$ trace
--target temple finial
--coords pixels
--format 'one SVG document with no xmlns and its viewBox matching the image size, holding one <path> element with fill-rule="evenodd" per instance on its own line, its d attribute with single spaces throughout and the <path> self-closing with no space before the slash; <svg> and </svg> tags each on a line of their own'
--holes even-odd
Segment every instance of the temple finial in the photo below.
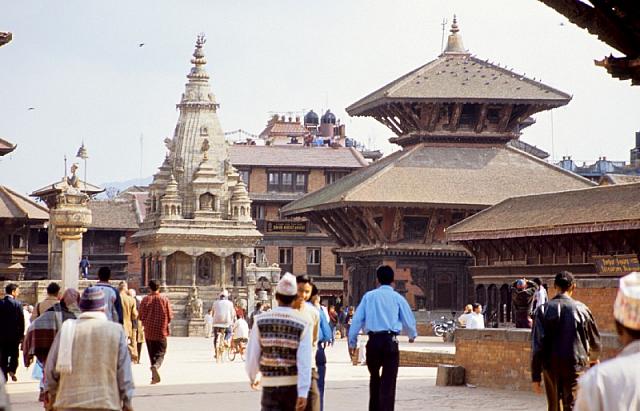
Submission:
<svg viewBox="0 0 640 411">
<path fill-rule="evenodd" d="M 457 16 L 454 14 L 452 23 L 450 31 L 453 34 L 457 33 L 460 31 L 458 26 L 457 23 Z"/>
<path fill-rule="evenodd" d="M 204 69 L 204 65 L 206 65 L 207 61 L 204 52 L 203 47 L 206 42 L 206 38 L 204 33 L 199 33 L 197 36 L 195 48 L 191 62 L 194 66 L 187 77 L 191 80 L 208 80 L 209 76 Z"/>
<path fill-rule="evenodd" d="M 461 35 L 459 33 L 460 30 L 457 21 L 457 17 L 458 16 L 454 15 L 450 31 L 452 33 L 448 36 L 447 45 L 443 53 L 444 54 L 469 54 L 464 48 Z"/>
</svg>

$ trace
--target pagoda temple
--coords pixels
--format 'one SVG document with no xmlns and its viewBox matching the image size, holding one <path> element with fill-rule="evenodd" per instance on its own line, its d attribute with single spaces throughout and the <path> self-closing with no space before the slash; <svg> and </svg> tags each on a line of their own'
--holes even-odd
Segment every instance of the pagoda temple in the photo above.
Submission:
<svg viewBox="0 0 640 411">
<path fill-rule="evenodd" d="M 251 216 L 251 204 L 245 183 L 241 179 L 239 173 L 230 163 L 228 149 L 217 115 L 218 104 L 209 86 L 209 76 L 205 70 L 206 60 L 203 50 L 206 38 L 198 36 L 185 91 L 177 107 L 180 113 L 173 137 L 165 139 L 168 153 L 149 188 L 149 199 L 145 218 L 134 238 L 139 245 L 142 262 L 142 279 L 145 284 L 150 278 L 159 279 L 163 285 L 211 286 L 220 289 L 244 285 L 244 267 L 253 258 L 254 246 L 261 237 Z"/>
<path fill-rule="evenodd" d="M 518 139 L 524 127 L 533 123 L 531 115 L 568 104 L 571 97 L 567 94 L 507 69 L 472 56 L 464 47 L 455 17 L 446 48 L 438 58 L 414 70 L 365 97 L 347 108 L 349 115 L 374 117 L 397 135 L 389 140 L 401 146 L 400 150 L 284 207 L 283 215 L 305 215 L 335 237 L 339 245 L 335 252 L 345 260 L 349 304 L 357 304 L 365 292 L 376 286 L 375 269 L 379 264 L 389 264 L 396 269 L 396 290 L 405 295 L 414 309 L 452 311 L 476 300 L 468 269 L 473 256 L 463 245 L 446 242 L 445 228 L 509 197 L 530 194 L 584 188 L 593 185 L 590 181 L 552 165 L 515 147 L 510 141 Z"/>
</svg>

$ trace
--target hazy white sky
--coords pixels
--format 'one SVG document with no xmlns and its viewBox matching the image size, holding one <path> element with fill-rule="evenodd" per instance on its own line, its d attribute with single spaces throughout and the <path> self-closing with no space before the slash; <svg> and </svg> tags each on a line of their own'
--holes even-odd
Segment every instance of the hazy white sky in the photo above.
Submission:
<svg viewBox="0 0 640 411">
<path fill-rule="evenodd" d="M 197 32 L 207 33 L 206 51 L 213 90 L 221 107 L 219 115 L 223 130 L 243 129 L 258 134 L 273 112 L 332 109 L 346 125 L 348 135 L 389 153 L 393 149 L 387 141 L 391 132 L 371 118 L 349 118 L 344 108 L 384 84 L 437 57 L 441 50 L 441 20 L 457 13 L 465 47 L 480 58 L 499 63 L 573 95 L 570 105 L 553 111 L 553 146 L 549 112 L 536 115 L 537 124 L 524 131 L 523 140 L 554 153 L 556 158 L 569 153 L 577 160 L 592 161 L 605 154 L 609 159 L 628 160 L 640 122 L 637 110 L 639 88 L 610 77 L 604 69 L 593 66 L 593 61 L 615 51 L 536 0 L 413 0 L 393 1 L 371 0 L 171 1 L 1 0 L 0 30 L 14 32 L 14 40 L 0 49 L 0 136 L 19 145 L 15 152 L 0 159 L 0 183 L 25 194 L 62 177 L 64 154 L 73 158 L 83 139 L 89 152 L 88 180 L 95 183 L 124 180 L 153 174 L 164 158 L 164 138 L 172 135 L 177 117 L 176 106 L 184 87 Z M 144 151 L 141 164 L 140 135 L 144 135 Z"/>
</svg>

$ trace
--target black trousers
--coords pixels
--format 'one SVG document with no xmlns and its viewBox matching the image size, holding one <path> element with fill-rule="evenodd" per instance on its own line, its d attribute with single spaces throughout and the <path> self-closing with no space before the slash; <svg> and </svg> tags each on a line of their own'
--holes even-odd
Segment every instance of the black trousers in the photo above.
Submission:
<svg viewBox="0 0 640 411">
<path fill-rule="evenodd" d="M 269 387 L 263 387 L 262 392 L 261 407 L 261 411 L 295 411 L 295 408 L 298 394 L 296 385 L 289 385 L 291 386 Z"/>
<path fill-rule="evenodd" d="M 19 341 L 14 341 L 10 340 L 8 341 L 0 341 L 0 368 L 6 380 L 8 373 L 15 373 L 17 369 L 18 365 L 19 355 Z"/>
<path fill-rule="evenodd" d="M 576 371 L 574 367 L 557 367 L 553 370 L 543 370 L 543 377 L 548 407 L 548 411 L 571 411 L 575 403 L 578 385 L 577 381 L 583 372 Z"/>
<path fill-rule="evenodd" d="M 158 370 L 161 366 L 166 352 L 167 346 L 167 342 L 166 338 L 162 340 L 146 340 L 146 343 L 151 364 L 151 366 L 155 366 Z"/>
<path fill-rule="evenodd" d="M 369 411 L 393 411 L 395 402 L 396 382 L 399 364 L 399 350 L 397 338 L 391 334 L 371 334 L 366 346 L 366 354 L 367 366 L 370 373 L 370 388 Z"/>
</svg>

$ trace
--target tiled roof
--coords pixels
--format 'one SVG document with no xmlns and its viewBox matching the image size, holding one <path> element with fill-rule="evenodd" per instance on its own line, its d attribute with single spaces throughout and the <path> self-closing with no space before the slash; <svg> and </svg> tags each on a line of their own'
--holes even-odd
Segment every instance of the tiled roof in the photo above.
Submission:
<svg viewBox="0 0 640 411">
<path fill-rule="evenodd" d="M 301 123 L 297 122 L 284 122 L 277 120 L 271 119 L 264 130 L 260 134 L 260 138 L 266 138 L 270 136 L 301 136 L 309 134 L 309 132 Z"/>
<path fill-rule="evenodd" d="M 0 186 L 0 219 L 18 219 L 41 220 L 48 220 L 49 216 L 48 209 L 44 206 L 37 203 L 26 197 L 19 194 L 5 186 Z"/>
<path fill-rule="evenodd" d="M 30 196 L 40 197 L 48 195 L 62 190 L 64 185 L 61 180 L 52 184 L 46 186 L 34 191 Z M 97 194 L 106 190 L 87 182 L 87 183 L 79 179 L 79 190 L 88 194 L 89 195 Z"/>
<path fill-rule="evenodd" d="M 450 240 L 468 240 L 566 234 L 626 229 L 640 229 L 640 183 L 593 187 L 585 189 L 510 198 L 448 228 L 447 235 Z"/>
<path fill-rule="evenodd" d="M 16 145 L 11 143 L 8 141 L 1 138 L 0 139 L 0 156 L 5 155 L 13 151 L 16 147 Z"/>
<path fill-rule="evenodd" d="M 625 184 L 636 183 L 640 182 L 640 175 L 634 175 L 616 174 L 610 173 L 612 174 L 607 174 L 602 177 L 600 182 L 601 186 L 605 182 L 609 184 Z"/>
<path fill-rule="evenodd" d="M 512 196 L 584 188 L 595 184 L 586 179 L 545 162 L 533 156 L 509 146 L 452 147 L 420 144 L 396 152 L 327 186 L 285 206 L 281 211 L 286 215 L 298 214 L 315 209 L 327 209 L 349 205 L 416 206 L 485 208 Z"/>
<path fill-rule="evenodd" d="M 365 115 L 369 109 L 389 102 L 406 100 L 432 102 L 457 102 L 480 103 L 484 102 L 503 103 L 534 103 L 554 107 L 566 105 L 572 96 L 507 69 L 479 59 L 468 54 L 445 54 L 399 78 L 351 105 L 345 110 L 351 115 Z"/>
<path fill-rule="evenodd" d="M 368 163 L 355 148 L 305 147 L 301 145 L 283 145 L 265 146 L 243 145 L 232 145 L 229 150 L 231 162 L 235 167 L 250 166 L 277 167 L 333 168 L 360 168 Z"/>
<path fill-rule="evenodd" d="M 112 200 L 100 201 L 88 201 L 88 206 L 92 213 L 92 222 L 89 229 L 107 229 L 133 231 L 138 230 L 139 226 L 134 203 L 131 201 Z"/>
</svg>

